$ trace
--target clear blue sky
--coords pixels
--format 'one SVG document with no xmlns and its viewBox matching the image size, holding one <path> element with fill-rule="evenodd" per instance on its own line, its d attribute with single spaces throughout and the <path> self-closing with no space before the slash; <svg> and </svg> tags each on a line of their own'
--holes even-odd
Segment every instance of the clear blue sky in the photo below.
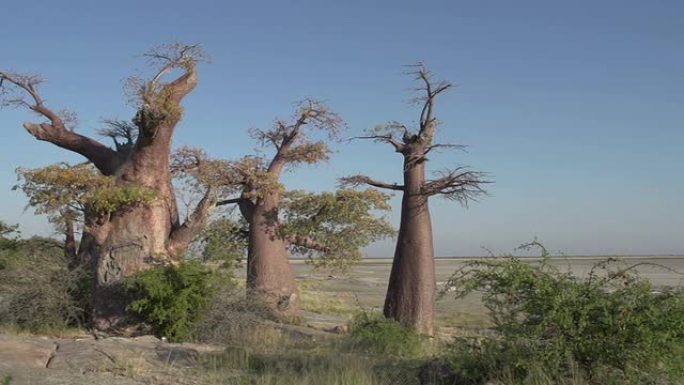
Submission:
<svg viewBox="0 0 684 385">
<path fill-rule="evenodd" d="M 186 102 L 186 117 L 176 133 L 175 145 L 202 146 L 213 155 L 232 159 L 252 152 L 253 144 L 244 129 L 269 126 L 275 116 L 289 116 L 293 102 L 307 96 L 324 99 L 347 120 L 350 135 L 390 119 L 413 124 L 419 112 L 409 104 L 411 82 L 401 65 L 424 60 L 438 77 L 451 80 L 459 86 L 439 100 L 437 115 L 443 123 L 439 139 L 470 145 L 468 153 L 443 153 L 433 158 L 433 169 L 465 164 L 492 174 L 491 195 L 467 209 L 438 199 L 431 201 L 437 255 L 480 255 L 484 246 L 501 253 L 537 235 L 551 250 L 572 254 L 684 254 L 684 2 L 678 0 L 520 1 L 240 1 L 4 1 L 0 11 L 0 68 L 42 74 L 48 81 L 41 90 L 52 108 L 70 108 L 80 115 L 79 131 L 91 135 L 102 117 L 129 118 L 133 114 L 122 91 L 122 80 L 146 67 L 139 54 L 161 42 L 201 42 L 213 61 L 201 68 L 201 84 Z M 34 167 L 80 158 L 29 136 L 20 125 L 32 117 L 23 110 L 0 110 L 0 178 L 5 191 L 0 193 L 0 219 L 22 225 L 23 233 L 50 233 L 49 224 L 23 209 L 27 200 L 18 192 L 10 191 L 16 166 Z M 333 189 L 337 177 L 360 172 L 393 182 L 401 177 L 401 158 L 382 144 L 341 144 L 329 163 L 287 175 L 288 188 Z M 392 243 L 387 241 L 369 248 L 370 255 L 391 255 Z M 398 224 L 398 196 L 391 219 Z"/>
</svg>

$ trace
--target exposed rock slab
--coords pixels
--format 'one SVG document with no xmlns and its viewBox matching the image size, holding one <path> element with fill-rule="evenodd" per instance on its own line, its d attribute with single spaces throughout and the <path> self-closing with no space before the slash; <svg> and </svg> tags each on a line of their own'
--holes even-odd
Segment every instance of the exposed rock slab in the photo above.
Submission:
<svg viewBox="0 0 684 385">
<path fill-rule="evenodd" d="M 19 368 L 45 368 L 53 356 L 56 348 L 55 342 L 53 340 L 43 337 L 8 336 L 0 335 L 0 369 Z"/>
<path fill-rule="evenodd" d="M 166 343 L 152 336 L 129 338 L 114 337 L 101 339 L 87 338 L 63 339 L 40 337 L 0 335 L 0 380 L 5 376 L 12 376 L 11 385 L 30 384 L 34 385 L 89 384 L 149 384 L 151 379 L 160 379 L 161 383 L 168 383 L 170 375 L 174 383 L 182 383 L 181 379 L 173 377 L 174 370 L 197 367 L 200 353 L 222 352 L 225 348 L 218 346 L 195 344 L 182 344 Z"/>
</svg>

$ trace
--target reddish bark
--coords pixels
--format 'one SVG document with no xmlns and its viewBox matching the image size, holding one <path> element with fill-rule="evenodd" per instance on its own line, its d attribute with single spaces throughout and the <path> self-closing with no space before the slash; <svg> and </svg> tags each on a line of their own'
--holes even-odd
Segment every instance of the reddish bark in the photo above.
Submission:
<svg viewBox="0 0 684 385">
<path fill-rule="evenodd" d="M 384 307 L 384 316 L 398 320 L 403 324 L 413 326 L 422 334 L 432 335 L 434 330 L 435 274 L 432 229 L 427 196 L 422 193 L 422 187 L 425 181 L 425 162 L 411 166 L 409 161 L 405 161 L 404 182 L 400 227 Z"/>
<path fill-rule="evenodd" d="M 310 142 L 303 131 L 306 125 L 326 131 L 332 138 L 343 124 L 338 115 L 329 111 L 322 103 L 312 100 L 306 100 L 301 104 L 294 123 L 288 124 L 281 120 L 277 120 L 273 129 L 267 131 L 255 130 L 251 133 L 258 139 L 273 146 L 277 150 L 267 167 L 260 164 L 254 168 L 245 172 L 238 183 L 243 184 L 243 190 L 240 198 L 224 200 L 218 204 L 238 204 L 241 213 L 249 225 L 247 286 L 249 294 L 267 303 L 276 317 L 298 314 L 300 300 L 296 285 L 294 272 L 289 262 L 288 246 L 294 243 L 308 247 L 314 245 L 314 241 L 301 237 L 293 239 L 283 235 L 279 232 L 278 209 L 281 199 L 281 188 L 279 180 L 284 169 L 289 165 L 305 163 L 315 163 L 328 158 L 328 147 L 322 142 Z"/>
<path fill-rule="evenodd" d="M 428 201 L 430 196 L 440 195 L 463 202 L 485 191 L 481 187 L 483 174 L 458 168 L 444 173 L 442 177 L 434 180 L 427 181 L 425 174 L 428 153 L 438 147 L 461 147 L 447 144 L 432 144 L 438 123 L 433 113 L 436 96 L 451 87 L 449 82 L 432 83 L 429 72 L 420 64 L 418 70 L 414 73 L 423 86 L 419 89 L 425 94 L 417 99 L 423 103 L 417 131 L 413 133 L 406 127 L 398 123 L 387 124 L 385 132 L 376 131 L 359 139 L 367 139 L 390 144 L 394 150 L 403 156 L 403 185 L 383 182 L 361 175 L 345 178 L 342 182 L 353 185 L 366 184 L 380 188 L 403 191 L 400 226 L 384 308 L 384 315 L 408 326 L 414 327 L 419 333 L 430 335 L 434 333 L 435 272 L 432 230 Z M 403 134 L 398 138 L 394 136 L 398 130 Z"/>
<path fill-rule="evenodd" d="M 182 116 L 181 100 L 197 85 L 196 60 L 197 46 L 168 46 L 165 51 L 153 51 L 147 55 L 162 64 L 162 68 L 141 92 L 141 105 L 134 120 L 139 135 L 131 148 L 118 151 L 110 148 L 97 141 L 74 132 L 66 127 L 59 115 L 46 107 L 36 89 L 37 78 L 1 72 L 0 77 L 28 94 L 30 102 L 18 98 L 14 103 L 26 107 L 44 117 L 48 121 L 39 124 L 27 123 L 23 126 L 36 138 L 82 155 L 92 162 L 102 174 L 116 177 L 116 181 L 150 189 L 155 193 L 155 199 L 147 203 L 140 203 L 116 211 L 106 216 L 86 210 L 84 230 L 78 254 L 81 262 L 94 268 L 95 286 L 93 320 L 95 328 L 102 330 L 115 330 L 128 325 L 132 318 L 125 310 L 126 301 L 121 281 L 137 272 L 159 264 L 172 262 L 190 242 L 192 233 L 199 231 L 215 202 L 212 189 L 208 191 L 203 202 L 184 224 L 180 223 L 175 195 L 169 170 L 171 142 L 175 128 Z M 174 68 L 182 69 L 185 73 L 169 83 L 160 83 L 161 77 Z"/>
<path fill-rule="evenodd" d="M 280 237 L 278 233 L 277 222 L 274 217 L 277 213 L 277 205 L 280 198 L 274 194 L 269 194 L 252 207 L 251 212 L 248 218 L 249 228 L 247 279 L 248 294 L 270 305 L 276 316 L 293 315 L 298 314 L 300 299 L 296 285 L 294 272 L 289 261 L 286 241 Z"/>
</svg>

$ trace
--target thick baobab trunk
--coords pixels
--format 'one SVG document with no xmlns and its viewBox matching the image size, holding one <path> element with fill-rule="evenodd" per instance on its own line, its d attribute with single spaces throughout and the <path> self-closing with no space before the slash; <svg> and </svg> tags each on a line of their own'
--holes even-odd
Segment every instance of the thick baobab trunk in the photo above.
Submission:
<svg viewBox="0 0 684 385">
<path fill-rule="evenodd" d="M 110 148 L 95 140 L 79 134 L 68 128 L 60 116 L 45 105 L 35 86 L 41 82 L 34 77 L 0 72 L 0 82 L 6 80 L 29 96 L 32 103 L 19 99 L 18 103 L 48 120 L 42 123 L 24 123 L 25 129 L 38 140 L 46 141 L 86 157 L 105 177 L 114 177 L 117 184 L 153 193 L 154 200 L 141 199 L 136 202 L 135 197 L 115 196 L 110 203 L 106 193 L 102 200 L 113 205 L 112 211 L 99 209 L 95 206 L 86 208 L 84 229 L 79 254 L 80 262 L 92 268 L 95 283 L 94 296 L 93 322 L 96 329 L 116 330 L 124 327 L 131 318 L 125 308 L 126 301 L 123 280 L 154 265 L 171 262 L 179 255 L 206 221 L 206 217 L 215 203 L 210 189 L 196 209 L 181 226 L 179 220 L 169 167 L 171 141 L 175 128 L 183 114 L 182 99 L 195 88 L 197 81 L 196 64 L 204 58 L 198 46 L 174 44 L 160 47 L 145 54 L 159 69 L 153 78 L 139 87 L 139 109 L 133 121 L 134 129 L 118 127 L 115 139 L 116 149 Z M 163 82 L 163 77 L 175 69 L 183 71 L 182 75 L 169 82 Z M 123 131 L 125 135 L 125 146 L 120 146 L 116 138 Z"/>
<path fill-rule="evenodd" d="M 169 263 L 184 247 L 173 240 L 173 232 L 180 228 L 175 196 L 169 173 L 169 161 L 172 131 L 176 122 L 172 121 L 166 126 L 156 126 L 153 137 L 146 138 L 147 132 L 143 126 L 141 130 L 141 136 L 130 159 L 121 166 L 114 175 L 123 183 L 131 183 L 138 187 L 150 189 L 154 194 L 154 199 L 149 202 L 141 202 L 127 208 L 115 211 L 98 230 L 100 234 L 85 252 L 92 254 L 83 258 L 95 261 L 95 283 L 93 323 L 97 330 L 119 330 L 138 321 L 125 308 L 130 299 L 127 296 L 123 280 L 152 267 Z M 187 243 L 188 239 L 180 243 Z"/>
<path fill-rule="evenodd" d="M 136 321 L 125 309 L 126 305 L 129 301 L 124 285 L 123 280 L 139 272 L 161 264 L 167 261 L 167 255 L 165 245 L 169 233 L 168 214 L 159 202 L 148 205 L 141 205 L 125 212 L 114 215 L 108 225 L 109 231 L 105 240 L 91 249 L 90 252 L 96 254 L 89 257 L 96 261 L 95 270 L 95 283 L 93 323 L 96 329 L 100 330 L 121 329 Z"/>
<path fill-rule="evenodd" d="M 402 202 L 402 212 L 399 233 L 384 308 L 385 317 L 392 318 L 405 325 L 415 327 L 420 334 L 433 335 L 433 327 L 435 292 L 435 277 L 434 254 L 431 222 L 428 204 L 428 197 L 421 193 L 425 178 L 425 165 L 423 161 L 417 164 L 405 166 L 404 178 L 405 186 Z"/>
<path fill-rule="evenodd" d="M 248 295 L 256 296 L 260 301 L 269 305 L 276 316 L 294 315 L 298 312 L 300 299 L 296 286 L 294 272 L 289 261 L 286 242 L 277 235 L 277 197 L 267 196 L 257 204 L 253 206 L 249 221 L 249 235 L 247 281 Z"/>
</svg>

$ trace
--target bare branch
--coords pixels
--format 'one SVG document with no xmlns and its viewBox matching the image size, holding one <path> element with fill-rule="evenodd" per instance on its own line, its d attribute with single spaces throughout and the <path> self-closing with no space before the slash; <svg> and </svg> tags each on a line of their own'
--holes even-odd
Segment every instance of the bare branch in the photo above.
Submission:
<svg viewBox="0 0 684 385">
<path fill-rule="evenodd" d="M 395 149 L 396 152 L 401 153 L 405 150 L 405 144 L 400 142 L 392 137 L 391 135 L 371 135 L 367 136 L 363 136 L 353 137 L 348 140 L 351 141 L 357 139 L 369 139 L 378 142 L 383 142 L 391 144 Z"/>
<path fill-rule="evenodd" d="M 150 50 L 142 55 L 148 59 L 148 64 L 157 68 L 157 72 L 149 81 L 137 76 L 129 78 L 126 87 L 136 105 L 147 108 L 158 109 L 168 100 L 173 104 L 178 104 L 184 96 L 194 89 L 197 83 L 196 64 L 209 61 L 199 45 L 191 45 L 176 43 L 162 45 Z M 170 73 L 175 69 L 181 69 L 184 73 L 175 79 L 166 83 L 161 82 L 164 76 Z M 160 95 L 163 100 L 159 100 Z"/>
<path fill-rule="evenodd" d="M 430 152 L 436 149 L 440 149 L 445 148 L 449 149 L 466 150 L 464 149 L 468 146 L 465 145 L 451 144 L 435 144 L 430 146 L 424 151 L 423 155 L 427 155 Z"/>
<path fill-rule="evenodd" d="M 424 84 L 416 89 L 419 91 L 424 92 L 424 96 L 420 96 L 414 101 L 423 103 L 419 121 L 420 127 L 419 136 L 428 142 L 431 142 L 434 135 L 435 127 L 437 123 L 433 113 L 435 99 L 437 95 L 452 87 L 452 83 L 445 81 L 433 82 L 431 78 L 431 73 L 422 62 L 414 65 L 417 69 L 411 72 L 415 77 L 415 79 L 420 81 Z"/>
<path fill-rule="evenodd" d="M 0 72 L 0 77 L 3 81 L 3 95 L 6 86 L 4 81 L 14 86 L 21 95 L 13 98 L 4 98 L 0 104 L 22 106 L 46 118 L 49 122 L 39 123 L 25 123 L 24 128 L 38 140 L 47 141 L 65 149 L 81 154 L 89 160 L 105 175 L 111 175 L 118 166 L 121 160 L 116 151 L 92 139 L 74 132 L 68 127 L 70 122 L 75 120 L 75 115 L 61 111 L 56 112 L 46 107 L 37 89 L 37 85 L 41 83 L 42 79 L 35 75 L 24 75 L 5 72 Z M 30 96 L 31 102 L 25 100 L 24 95 Z"/>
<path fill-rule="evenodd" d="M 298 108 L 296 113 L 299 117 L 295 126 L 300 127 L 305 124 L 310 125 L 317 129 L 321 130 L 327 133 L 329 139 L 332 140 L 338 139 L 340 131 L 345 128 L 346 125 L 341 117 L 336 113 L 332 111 L 321 101 L 313 99 L 306 99 L 298 103 Z"/>
<path fill-rule="evenodd" d="M 123 120 L 109 119 L 103 119 L 102 122 L 106 127 L 99 129 L 97 134 L 110 138 L 114 142 L 115 148 L 119 153 L 127 155 L 131 153 L 137 140 L 139 128 L 131 122 Z"/>
<path fill-rule="evenodd" d="M 146 52 L 142 55 L 147 58 L 149 64 L 159 68 L 158 73 L 150 80 L 150 85 L 156 85 L 165 74 L 169 73 L 173 68 L 180 68 L 184 69 L 190 73 L 196 64 L 202 62 L 207 62 L 208 58 L 199 44 L 194 44 L 190 45 L 178 43 L 161 45 Z"/>
<path fill-rule="evenodd" d="M 356 175 L 352 176 L 346 177 L 340 179 L 340 186 L 350 186 L 354 187 L 359 186 L 364 184 L 376 187 L 381 188 L 399 191 L 403 191 L 404 187 L 403 185 L 387 183 L 372 179 L 370 177 L 363 175 Z"/>
<path fill-rule="evenodd" d="M 436 195 L 443 195 L 446 199 L 456 200 L 466 206 L 470 200 L 477 200 L 478 196 L 486 194 L 486 190 L 482 186 L 492 182 L 483 178 L 488 174 L 481 172 L 471 171 L 463 167 L 436 173 L 442 177 L 429 181 L 424 184 L 421 193 L 429 196 Z"/>
</svg>

